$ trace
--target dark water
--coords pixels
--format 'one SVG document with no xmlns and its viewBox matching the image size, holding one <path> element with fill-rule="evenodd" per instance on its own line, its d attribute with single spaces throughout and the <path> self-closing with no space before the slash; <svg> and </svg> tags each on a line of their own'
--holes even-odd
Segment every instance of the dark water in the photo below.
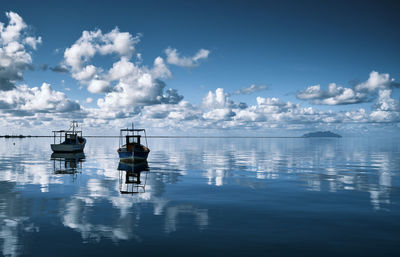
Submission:
<svg viewBox="0 0 400 257">
<path fill-rule="evenodd" d="M 50 139 L 28 138 L 24 139 L 0 139 L 0 253 L 4 256 L 110 256 L 114 255 L 149 256 L 400 256 L 400 140 L 343 139 L 161 139 L 153 138 L 148 142 L 151 149 L 148 165 L 123 166 L 119 164 L 117 152 L 118 139 L 89 138 L 86 146 L 84 163 L 78 160 L 84 156 L 54 156 L 56 160 L 51 160 Z"/>
</svg>

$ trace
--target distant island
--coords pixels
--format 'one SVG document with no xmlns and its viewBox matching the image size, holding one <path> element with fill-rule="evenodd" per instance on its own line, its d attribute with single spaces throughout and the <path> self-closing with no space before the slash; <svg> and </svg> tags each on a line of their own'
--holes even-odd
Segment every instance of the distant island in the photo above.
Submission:
<svg viewBox="0 0 400 257">
<path fill-rule="evenodd" d="M 0 138 L 4 137 L 5 138 L 20 138 L 33 137 L 30 135 L 26 135 L 28 136 L 22 135 L 0 135 Z"/>
<path fill-rule="evenodd" d="M 305 134 L 301 137 L 305 138 L 320 137 L 328 137 L 341 138 L 342 136 L 338 134 L 328 131 L 316 131 L 318 132 L 313 132 Z"/>
</svg>

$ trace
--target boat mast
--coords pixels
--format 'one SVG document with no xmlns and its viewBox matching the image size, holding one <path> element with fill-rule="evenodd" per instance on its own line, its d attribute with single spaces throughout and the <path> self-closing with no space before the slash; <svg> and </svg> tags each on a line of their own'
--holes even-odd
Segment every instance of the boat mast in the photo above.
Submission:
<svg viewBox="0 0 400 257">
<path fill-rule="evenodd" d="M 78 122 L 75 120 L 73 120 L 72 123 L 71 128 L 72 126 L 72 132 L 75 133 L 75 128 L 78 127 Z"/>
</svg>

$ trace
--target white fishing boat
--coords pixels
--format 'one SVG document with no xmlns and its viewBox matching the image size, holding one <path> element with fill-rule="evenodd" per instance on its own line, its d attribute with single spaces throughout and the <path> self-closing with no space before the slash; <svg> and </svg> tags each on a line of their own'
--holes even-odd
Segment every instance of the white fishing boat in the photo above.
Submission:
<svg viewBox="0 0 400 257">
<path fill-rule="evenodd" d="M 76 152 L 83 151 L 86 143 L 86 139 L 82 136 L 82 131 L 78 130 L 75 129 L 78 128 L 78 122 L 76 121 L 72 121 L 69 130 L 66 130 L 52 131 L 54 136 L 54 144 L 51 144 L 51 149 L 55 152 Z M 57 144 L 56 142 L 56 138 L 59 138 L 59 143 Z"/>
</svg>

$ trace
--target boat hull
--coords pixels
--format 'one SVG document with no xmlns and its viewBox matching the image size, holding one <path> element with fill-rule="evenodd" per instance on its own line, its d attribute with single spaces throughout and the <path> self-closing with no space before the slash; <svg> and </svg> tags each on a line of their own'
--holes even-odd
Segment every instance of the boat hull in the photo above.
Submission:
<svg viewBox="0 0 400 257">
<path fill-rule="evenodd" d="M 119 157 L 121 161 L 143 161 L 147 160 L 147 159 L 149 152 L 135 151 L 118 151 Z"/>
<path fill-rule="evenodd" d="M 84 139 L 84 143 L 78 144 L 51 144 L 51 148 L 53 151 L 54 152 L 78 152 L 83 151 L 86 143 L 86 139 Z"/>
</svg>

